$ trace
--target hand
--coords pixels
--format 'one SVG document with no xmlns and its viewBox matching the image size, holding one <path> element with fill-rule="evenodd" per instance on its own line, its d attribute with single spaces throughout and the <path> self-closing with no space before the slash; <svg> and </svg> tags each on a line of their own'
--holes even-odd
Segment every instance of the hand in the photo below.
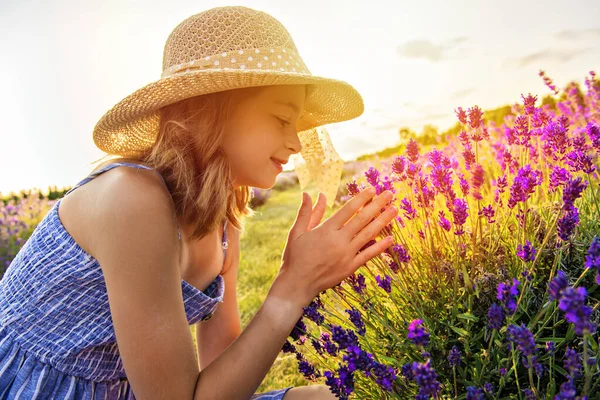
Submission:
<svg viewBox="0 0 600 400">
<path fill-rule="evenodd" d="M 376 238 L 384 227 L 397 215 L 398 210 L 393 206 L 386 209 L 383 213 L 378 214 L 392 199 L 392 192 L 386 191 L 374 198 L 375 190 L 371 188 L 363 191 L 350 200 L 339 210 L 322 224 L 318 225 L 325 211 L 325 195 L 321 196 L 322 202 L 318 202 L 312 211 L 312 200 L 308 194 L 303 193 L 303 199 L 296 220 L 289 232 L 287 242 L 283 252 L 282 265 L 277 278 L 278 284 L 284 285 L 288 296 L 296 296 L 301 303 L 308 305 L 319 293 L 336 285 L 352 274 L 369 260 L 382 252 L 392 244 L 392 239 L 383 239 L 358 253 L 366 243 Z"/>
</svg>

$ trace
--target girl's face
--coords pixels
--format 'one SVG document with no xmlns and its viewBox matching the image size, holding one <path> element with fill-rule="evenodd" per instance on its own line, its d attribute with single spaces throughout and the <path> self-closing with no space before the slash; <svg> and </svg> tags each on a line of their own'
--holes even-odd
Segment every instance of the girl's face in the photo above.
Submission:
<svg viewBox="0 0 600 400">
<path fill-rule="evenodd" d="M 302 147 L 297 132 L 296 125 L 304 106 L 306 91 L 306 85 L 279 85 L 254 88 L 239 91 L 239 95 L 233 99 L 233 106 L 225 128 L 222 147 L 228 156 L 232 169 L 234 187 L 247 186 L 268 189 L 274 186 L 276 178 L 280 171 L 273 159 L 278 159 L 286 163 L 291 154 L 300 152 Z"/>
</svg>

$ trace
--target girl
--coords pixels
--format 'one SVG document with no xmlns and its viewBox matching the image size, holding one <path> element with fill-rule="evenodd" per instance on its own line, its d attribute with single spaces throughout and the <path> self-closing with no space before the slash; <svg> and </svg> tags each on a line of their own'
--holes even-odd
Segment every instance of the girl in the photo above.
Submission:
<svg viewBox="0 0 600 400">
<path fill-rule="evenodd" d="M 269 14 L 244 7 L 220 7 L 191 16 L 175 28 L 165 45 L 162 77 L 119 102 L 97 123 L 92 137 L 99 148 L 116 158 L 102 164 L 55 203 L 17 255 L 0 282 L 0 398 L 17 399 L 335 399 L 324 384 L 284 388 L 266 393 L 255 393 L 306 306 L 321 292 L 334 286 L 391 245 L 390 237 L 364 248 L 398 213 L 392 206 L 382 213 L 392 196 L 387 191 L 374 198 L 374 189 L 363 190 L 323 223 L 326 196 L 319 196 L 314 209 L 310 197 L 304 193 L 298 214 L 288 236 L 279 271 L 260 309 L 242 332 L 236 300 L 236 282 L 243 217 L 249 215 L 250 187 L 271 188 L 289 157 L 302 155 L 308 175 L 327 187 L 338 184 L 327 167 L 334 150 L 324 133 L 315 129 L 323 124 L 355 118 L 364 111 L 361 97 L 348 83 L 312 76 L 300 58 L 288 31 Z M 196 323 L 198 356 L 188 327 Z"/>
</svg>

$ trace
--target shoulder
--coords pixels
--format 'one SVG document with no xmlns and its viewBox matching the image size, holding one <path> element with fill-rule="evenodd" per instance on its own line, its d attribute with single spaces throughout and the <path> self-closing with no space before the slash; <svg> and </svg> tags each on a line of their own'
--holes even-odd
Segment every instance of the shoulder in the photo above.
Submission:
<svg viewBox="0 0 600 400">
<path fill-rule="evenodd" d="M 145 242 L 155 241 L 168 247 L 177 246 L 177 223 L 175 219 L 175 210 L 170 194 L 155 171 L 128 167 L 120 167 L 112 169 L 101 174 L 87 184 L 91 185 L 95 180 L 96 186 L 88 196 L 89 204 L 93 204 L 89 212 L 88 226 L 94 227 L 89 237 L 91 252 L 100 261 L 103 249 L 107 250 L 114 246 L 116 241 L 134 242 L 134 238 L 144 238 Z"/>
</svg>

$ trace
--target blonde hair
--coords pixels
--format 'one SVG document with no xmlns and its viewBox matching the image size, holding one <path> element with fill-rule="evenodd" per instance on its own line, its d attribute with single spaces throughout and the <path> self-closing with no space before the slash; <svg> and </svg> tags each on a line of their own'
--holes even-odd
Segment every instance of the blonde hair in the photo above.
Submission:
<svg viewBox="0 0 600 400">
<path fill-rule="evenodd" d="M 152 147 L 137 157 L 118 157 L 118 161 L 124 159 L 138 161 L 154 169 L 161 174 L 174 202 L 177 217 L 195 226 L 190 239 L 199 239 L 219 228 L 225 217 L 237 229 L 243 231 L 245 219 L 255 214 L 249 206 L 252 195 L 251 187 L 245 186 L 234 189 L 232 181 L 231 168 L 226 154 L 220 146 L 224 133 L 224 128 L 233 104 L 233 96 L 243 89 L 233 89 L 189 98 L 161 108 L 159 130 L 156 140 Z"/>
</svg>

